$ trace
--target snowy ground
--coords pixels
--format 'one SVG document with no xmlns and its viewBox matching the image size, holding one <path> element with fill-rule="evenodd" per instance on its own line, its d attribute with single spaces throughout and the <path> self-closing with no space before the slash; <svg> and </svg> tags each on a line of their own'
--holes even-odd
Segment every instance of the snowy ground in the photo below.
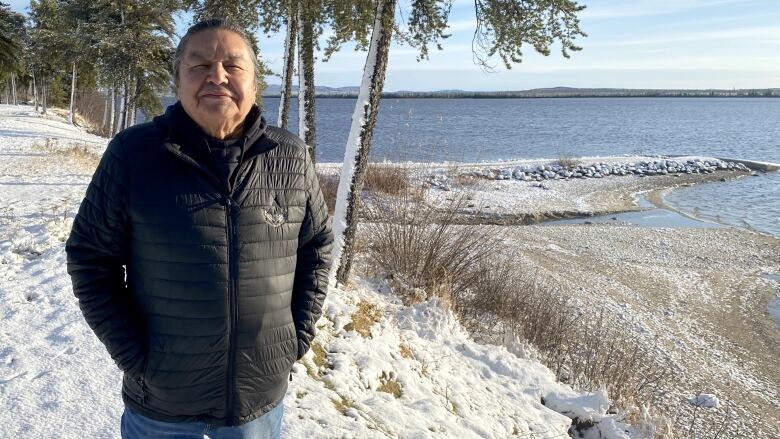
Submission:
<svg viewBox="0 0 780 439">
<path fill-rule="evenodd" d="M 551 371 L 531 359 L 520 357 L 501 347 L 481 345 L 472 341 L 447 310 L 435 301 L 406 308 L 377 281 L 357 277 L 349 288 L 330 292 L 315 347 L 295 368 L 285 404 L 284 437 L 503 437 L 554 438 L 565 437 L 571 419 L 541 404 L 542 396 L 555 410 L 595 421 L 606 437 L 627 437 L 611 415 L 604 415 L 609 405 L 603 392 L 583 396 L 554 381 Z M 29 107 L 0 106 L 0 334 L 0 437 L 117 438 L 121 410 L 120 373 L 81 317 L 65 268 L 64 241 L 92 173 L 89 155 L 68 153 L 70 148 L 83 146 L 98 153 L 108 142 L 69 126 L 60 119 L 39 117 Z"/>
<path fill-rule="evenodd" d="M 471 178 L 472 173 L 506 172 L 511 176 L 512 170 L 518 167 L 532 167 L 551 164 L 554 160 L 535 159 L 473 164 L 421 163 L 406 163 L 402 165 L 410 171 L 412 180 L 433 188 L 425 194 L 430 205 L 440 206 L 462 197 L 466 199 L 459 220 L 470 223 L 515 225 L 536 223 L 554 219 L 571 218 L 640 210 L 639 195 L 704 182 L 740 178 L 751 174 L 741 171 L 717 171 L 710 174 L 673 174 L 639 178 L 634 175 L 581 179 L 574 178 L 537 181 L 526 181 L 514 179 L 497 179 Z M 617 166 L 646 161 L 651 162 L 660 159 L 648 156 L 626 156 L 622 157 L 586 157 L 577 159 L 577 163 L 586 164 L 604 163 Z M 337 175 L 341 165 L 330 163 L 317 164 L 321 173 Z M 679 156 L 675 160 L 718 160 L 711 157 L 695 156 Z M 393 164 L 378 164 L 377 166 L 397 166 Z"/>
<path fill-rule="evenodd" d="M 556 285 L 574 298 L 583 310 L 604 310 L 615 325 L 639 336 L 649 348 L 659 348 L 673 365 L 671 391 L 659 404 L 672 408 L 684 429 L 679 434 L 688 438 L 693 431 L 703 438 L 780 438 L 780 370 L 777 365 L 780 348 L 780 329 L 770 315 L 780 289 L 780 239 L 734 228 L 652 228 L 606 223 L 587 225 L 543 225 L 523 227 L 503 227 L 511 256 L 528 270 L 555 279 Z M 698 409 L 691 401 L 699 401 Z"/>
</svg>

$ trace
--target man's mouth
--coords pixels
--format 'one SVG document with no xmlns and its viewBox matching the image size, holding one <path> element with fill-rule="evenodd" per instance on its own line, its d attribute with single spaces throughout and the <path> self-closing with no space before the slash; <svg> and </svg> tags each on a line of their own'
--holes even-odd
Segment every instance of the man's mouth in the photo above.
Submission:
<svg viewBox="0 0 780 439">
<path fill-rule="evenodd" d="M 207 93 L 204 93 L 200 95 L 200 97 L 215 98 L 231 98 L 231 95 L 223 92 L 211 92 Z"/>
</svg>

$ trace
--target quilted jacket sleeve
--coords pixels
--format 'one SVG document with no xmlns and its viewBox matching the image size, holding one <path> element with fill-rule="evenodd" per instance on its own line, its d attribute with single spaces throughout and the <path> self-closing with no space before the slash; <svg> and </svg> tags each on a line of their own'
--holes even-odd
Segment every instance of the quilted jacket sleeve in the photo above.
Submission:
<svg viewBox="0 0 780 439">
<path fill-rule="evenodd" d="M 67 269 L 72 281 L 73 290 L 86 321 L 103 344 L 120 369 L 131 374 L 137 372 L 143 362 L 143 340 L 137 322 L 133 319 L 135 309 L 125 283 L 125 270 L 128 248 L 129 221 L 126 213 L 127 171 L 121 141 L 116 138 L 111 141 L 92 178 L 73 224 L 70 235 L 66 243 Z"/>
<path fill-rule="evenodd" d="M 315 324 L 322 312 L 322 306 L 327 293 L 328 275 L 333 237 L 326 204 L 312 162 L 307 153 L 306 158 L 306 172 L 305 176 L 307 192 L 306 215 L 300 230 L 297 254 L 297 263 L 293 290 L 292 307 L 298 342 L 298 360 L 302 357 L 309 349 L 315 334 Z"/>
</svg>

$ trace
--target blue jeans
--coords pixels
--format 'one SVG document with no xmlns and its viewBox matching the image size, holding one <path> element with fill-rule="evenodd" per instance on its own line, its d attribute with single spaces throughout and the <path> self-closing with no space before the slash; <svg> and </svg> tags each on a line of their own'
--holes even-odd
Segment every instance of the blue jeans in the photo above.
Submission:
<svg viewBox="0 0 780 439">
<path fill-rule="evenodd" d="M 121 439 L 147 439 L 151 438 L 180 439 L 279 439 L 281 435 L 281 427 L 284 409 L 284 405 L 281 401 L 274 409 L 248 423 L 235 427 L 216 426 L 201 422 L 173 423 L 157 421 L 141 415 L 125 407 L 121 420 Z"/>
</svg>

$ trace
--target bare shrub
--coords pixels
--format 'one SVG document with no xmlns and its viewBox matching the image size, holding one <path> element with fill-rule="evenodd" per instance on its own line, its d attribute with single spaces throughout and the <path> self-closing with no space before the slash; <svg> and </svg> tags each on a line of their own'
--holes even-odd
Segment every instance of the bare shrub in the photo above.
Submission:
<svg viewBox="0 0 780 439">
<path fill-rule="evenodd" d="M 376 222 L 366 225 L 369 254 L 376 265 L 385 271 L 394 282 L 396 290 L 404 301 L 412 304 L 435 296 L 458 302 L 458 293 L 472 289 L 479 280 L 474 270 L 478 262 L 487 259 L 491 254 L 497 237 L 487 229 L 457 226 L 454 220 L 459 211 L 465 204 L 465 197 L 456 198 L 440 210 L 431 206 L 417 193 L 408 191 L 401 196 L 390 199 L 385 203 L 368 205 L 369 217 L 375 218 Z"/>
<path fill-rule="evenodd" d="M 462 187 L 466 187 L 470 188 L 479 185 L 481 181 L 485 180 L 485 178 L 475 175 L 471 172 L 466 172 L 456 167 L 451 169 L 448 173 L 449 179 L 453 184 Z"/>
<path fill-rule="evenodd" d="M 364 182 L 364 190 L 384 193 L 390 195 L 399 195 L 408 191 L 411 186 L 409 178 L 409 172 L 406 167 L 397 165 L 387 165 L 372 163 L 368 167 Z"/>
<path fill-rule="evenodd" d="M 318 172 L 317 175 L 319 181 L 320 187 L 330 214 L 332 215 L 335 209 L 336 198 L 338 193 L 339 177 L 336 175 L 328 175 Z"/>
<path fill-rule="evenodd" d="M 569 155 L 564 154 L 560 156 L 557 160 L 552 163 L 554 165 L 558 165 L 566 169 L 574 168 L 580 164 L 580 161 Z"/>
<path fill-rule="evenodd" d="M 607 390 L 615 407 L 625 411 L 634 411 L 649 407 L 661 408 L 656 403 L 670 392 L 673 386 L 673 375 L 670 361 L 656 344 L 642 340 L 638 334 L 626 330 L 620 323 L 609 320 L 604 310 L 580 309 L 556 283 L 537 274 L 530 273 L 508 258 L 500 256 L 490 260 L 488 264 L 474 270 L 483 275 L 470 294 L 460 295 L 463 300 L 456 308 L 465 327 L 473 333 L 480 333 L 489 340 L 499 343 L 510 333 L 533 346 L 540 356 L 540 360 L 555 373 L 556 379 L 583 391 Z"/>
<path fill-rule="evenodd" d="M 534 347 L 543 362 L 556 374 L 557 379 L 585 391 L 606 389 L 617 407 L 628 409 L 650 405 L 669 391 L 671 375 L 670 364 L 659 348 L 626 330 L 618 323 L 611 321 L 603 310 L 580 309 L 558 284 L 537 274 L 531 273 L 513 259 L 504 256 L 499 239 L 501 234 L 498 228 L 482 226 L 456 226 L 453 222 L 463 206 L 465 197 L 453 201 L 442 209 L 435 209 L 417 197 L 408 194 L 397 198 L 381 212 L 374 212 L 371 217 L 383 219 L 366 225 L 370 260 L 390 278 L 390 284 L 405 303 L 414 303 L 434 297 L 444 298 L 469 332 L 501 344 L 506 334 L 514 334 Z"/>
</svg>

